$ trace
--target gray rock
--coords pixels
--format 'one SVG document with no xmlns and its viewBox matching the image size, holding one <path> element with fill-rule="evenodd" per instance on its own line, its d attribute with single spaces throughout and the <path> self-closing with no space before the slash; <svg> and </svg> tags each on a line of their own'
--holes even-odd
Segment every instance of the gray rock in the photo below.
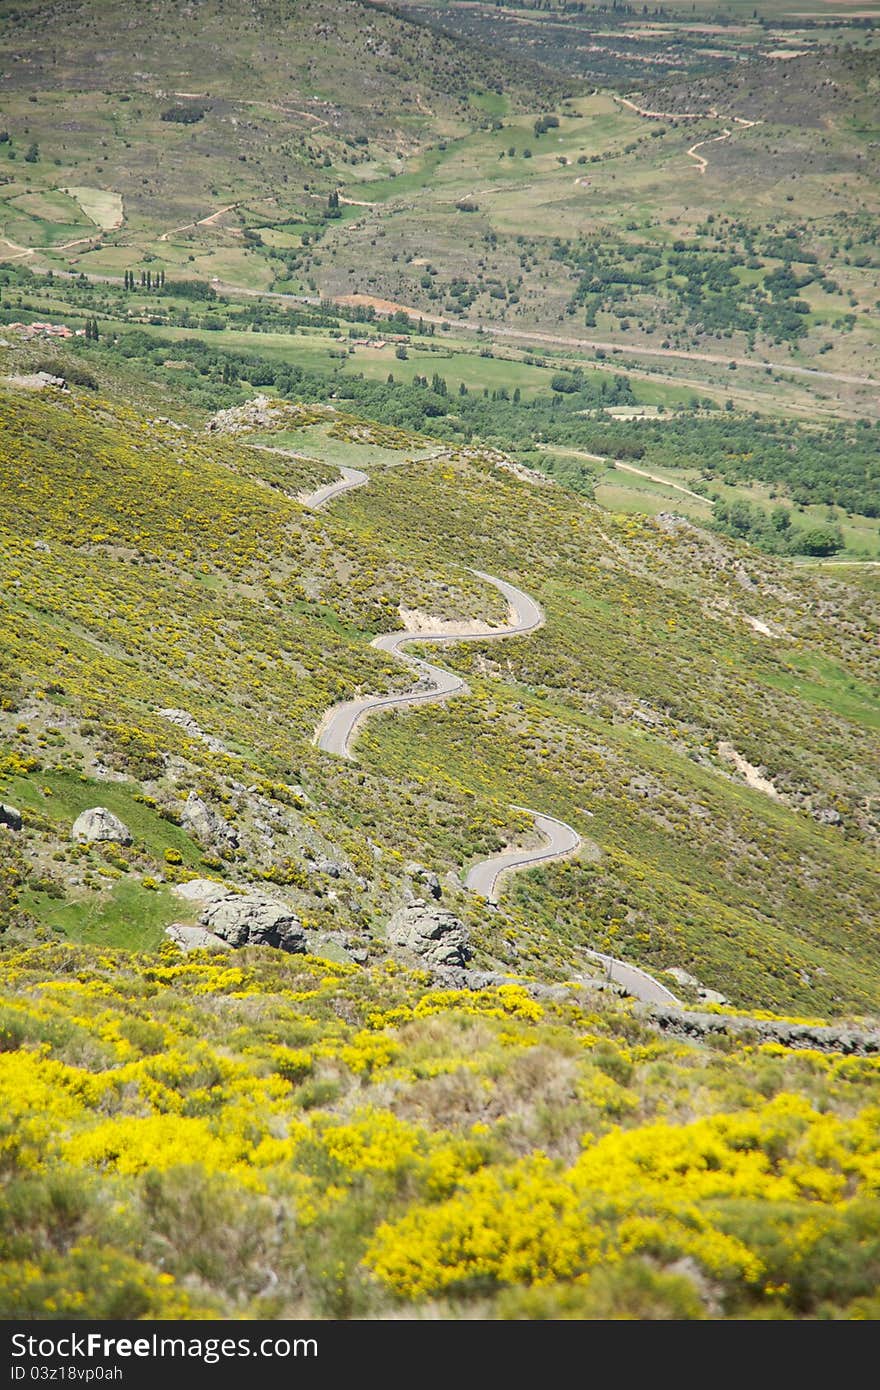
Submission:
<svg viewBox="0 0 880 1390">
<path fill-rule="evenodd" d="M 209 903 L 200 915 L 199 923 L 232 947 L 248 945 L 268 945 L 290 953 L 304 953 L 307 949 L 306 939 L 299 918 L 285 903 L 258 893 L 239 895 L 230 893 Z"/>
<path fill-rule="evenodd" d="M 172 708 L 158 710 L 159 715 L 183 730 L 192 739 L 201 741 L 212 751 L 222 753 L 229 752 L 221 740 L 203 731 L 194 717 L 188 711 Z"/>
<path fill-rule="evenodd" d="M 194 791 L 189 793 L 181 818 L 181 824 L 203 845 L 214 848 L 236 848 L 239 842 L 237 832 L 210 806 Z"/>
<path fill-rule="evenodd" d="M 172 891 L 181 898 L 187 901 L 205 904 L 230 896 L 230 890 L 225 884 L 209 879 L 194 879 L 174 885 Z"/>
<path fill-rule="evenodd" d="M 73 839 L 83 843 L 115 842 L 127 845 L 132 842 L 131 833 L 123 822 L 105 807 L 95 807 L 84 811 L 74 822 L 71 833 Z"/>
<path fill-rule="evenodd" d="M 837 826 L 843 824 L 843 818 L 839 812 L 832 808 L 824 808 L 813 811 L 813 817 L 821 824 Z"/>
<path fill-rule="evenodd" d="M 48 387 L 56 387 L 67 390 L 67 381 L 63 378 L 44 371 L 38 371 L 34 373 L 28 373 L 5 376 L 4 381 L 9 385 L 23 389 L 36 390 L 42 390 Z"/>
<path fill-rule="evenodd" d="M 706 986 L 696 977 L 680 967 L 670 967 L 664 973 L 670 976 L 681 985 L 693 988 L 696 992 L 701 1002 L 709 1004 L 724 1005 L 729 1002 L 728 998 L 721 993 Z"/>
<path fill-rule="evenodd" d="M 387 939 L 390 944 L 408 949 L 430 966 L 463 966 L 472 953 L 470 949 L 467 928 L 450 910 L 427 904 L 423 899 L 416 899 L 397 911 L 387 925 Z"/>
<path fill-rule="evenodd" d="M 546 1001 L 561 1002 L 573 998 L 570 985 L 547 985 L 529 978 L 513 976 L 495 971 L 476 971 L 456 966 L 436 967 L 432 972 L 434 982 L 444 988 L 465 989 L 476 992 L 506 985 L 515 985 L 524 989 L 533 999 Z"/>
<path fill-rule="evenodd" d="M 729 1004 L 728 997 L 719 992 L 706 987 L 700 987 L 698 993 L 700 1001 L 707 1004 L 712 1004 L 721 1006 Z"/>
<path fill-rule="evenodd" d="M 342 870 L 341 866 L 330 859 L 323 858 L 318 860 L 316 866 L 319 871 L 333 879 L 337 879 L 341 876 Z"/>
<path fill-rule="evenodd" d="M 410 862 L 405 867 L 405 873 L 414 880 L 423 883 L 431 897 L 435 899 L 440 899 L 442 892 L 439 876 L 425 867 L 414 862 Z"/>
<path fill-rule="evenodd" d="M 165 928 L 165 935 L 184 953 L 202 949 L 213 952 L 229 950 L 229 943 L 202 927 L 174 923 Z"/>
<path fill-rule="evenodd" d="M 635 1005 L 636 1013 L 649 1019 L 661 1032 L 686 1039 L 700 1039 L 725 1036 L 761 1041 L 773 1041 L 798 1049 L 809 1049 L 853 1055 L 876 1056 L 880 1053 L 880 1031 L 844 1024 L 794 1024 L 779 1020 L 761 1020 L 722 1014 L 714 1015 L 663 1005 Z"/>
<path fill-rule="evenodd" d="M 681 967 L 670 967 L 663 972 L 672 977 L 680 985 L 700 988 L 700 982 L 697 978 Z"/>
<path fill-rule="evenodd" d="M 21 812 L 16 808 L 10 805 L 0 803 L 0 824 L 7 827 L 12 830 L 17 831 L 21 830 L 23 822 Z"/>
</svg>

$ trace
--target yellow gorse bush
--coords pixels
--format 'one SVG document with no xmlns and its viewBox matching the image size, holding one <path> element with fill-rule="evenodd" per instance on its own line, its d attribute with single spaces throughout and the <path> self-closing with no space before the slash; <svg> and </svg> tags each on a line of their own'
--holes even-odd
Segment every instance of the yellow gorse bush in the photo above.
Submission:
<svg viewBox="0 0 880 1390">
<path fill-rule="evenodd" d="M 290 1252 L 291 1272 L 307 1267 L 317 1305 L 348 1316 L 355 1290 L 366 1300 L 463 1297 L 509 1286 L 586 1286 L 595 1273 L 645 1259 L 662 1268 L 686 1258 L 739 1307 L 773 1300 L 788 1309 L 831 1241 L 845 1250 L 863 1285 L 870 1277 L 870 1226 L 880 1208 L 880 1059 L 750 1047 L 714 1055 L 657 1038 L 616 1002 L 535 1004 L 521 988 L 425 992 L 424 975 L 399 968 L 360 973 L 312 958 L 251 952 L 230 970 L 229 957 L 161 958 L 53 945 L 6 953 L 1 1003 L 5 1052 L 0 1052 L 0 1176 L 13 1193 L 33 1190 L 35 1205 L 20 1232 L 0 1211 L 0 1250 L 10 1270 L 0 1283 L 0 1309 L 19 1306 L 38 1317 L 114 1315 L 196 1317 L 215 1308 L 260 1310 L 255 1294 L 268 1283 L 261 1252 L 276 1239 Z M 60 1211 L 81 1202 L 88 1216 L 74 1241 L 41 1235 L 60 1192 Z M 204 1258 L 191 1292 L 192 1259 L 216 1240 L 209 1302 L 203 1298 Z M 154 1263 L 178 1227 L 187 1234 L 169 1269 Z M 256 1261 L 241 1294 L 226 1293 L 237 1261 Z M 107 1304 L 92 1275 L 106 1269 Z M 758 1100 L 757 1079 L 779 1093 Z M 760 1235 L 772 1230 L 777 1256 Z"/>
<path fill-rule="evenodd" d="M 744 1114 L 711 1116 L 684 1126 L 654 1125 L 631 1131 L 616 1130 L 589 1145 L 581 1158 L 567 1171 L 560 1171 L 540 1154 L 503 1171 L 484 1171 L 463 1182 L 459 1192 L 440 1206 L 413 1209 L 400 1222 L 381 1225 L 365 1258 L 377 1277 L 402 1297 L 417 1297 L 479 1282 L 540 1284 L 584 1276 L 596 1263 L 639 1252 L 670 1258 L 692 1255 L 714 1276 L 754 1283 L 763 1275 L 761 1260 L 741 1240 L 723 1230 L 723 1201 L 754 1198 L 769 1203 L 834 1203 L 878 1190 L 880 1109 L 873 1109 L 850 1121 L 816 1112 L 802 1096 L 782 1095 Z"/>
</svg>

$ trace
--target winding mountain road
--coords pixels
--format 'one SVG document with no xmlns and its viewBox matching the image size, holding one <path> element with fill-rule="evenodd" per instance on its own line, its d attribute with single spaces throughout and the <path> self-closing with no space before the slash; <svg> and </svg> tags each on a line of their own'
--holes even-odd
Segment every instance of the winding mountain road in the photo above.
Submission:
<svg viewBox="0 0 880 1390">
<path fill-rule="evenodd" d="M 380 635 L 370 645 L 401 661 L 418 674 L 417 682 L 407 691 L 385 696 L 368 696 L 331 706 L 320 722 L 313 739 L 320 750 L 353 761 L 352 747 L 362 721 L 375 710 L 408 708 L 425 702 L 442 701 L 467 691 L 466 683 L 454 673 L 403 650 L 410 643 L 446 644 L 467 641 L 485 641 L 533 633 L 547 621 L 539 603 L 511 583 L 475 569 L 474 574 L 496 588 L 508 602 L 511 617 L 505 626 L 470 633 L 404 630 Z M 534 849 L 510 849 L 473 865 L 466 875 L 465 888 L 497 905 L 500 879 L 507 873 L 573 856 L 582 846 L 582 838 L 574 828 L 558 818 L 522 806 L 512 807 L 533 817 L 535 828 L 547 842 Z M 589 950 L 588 955 L 602 964 L 608 981 L 618 985 L 630 994 L 646 1003 L 679 1004 L 675 996 L 649 974 L 624 961 Z M 369 482 L 368 474 L 344 467 L 339 481 L 326 485 L 299 500 L 312 509 L 321 508 L 333 498 Z"/>
<path fill-rule="evenodd" d="M 668 989 L 647 972 L 625 961 L 594 950 L 589 950 L 585 953 L 604 968 L 606 980 L 619 986 L 629 994 L 645 1003 L 681 1005 L 679 999 Z"/>
<path fill-rule="evenodd" d="M 510 850 L 478 863 L 471 868 L 465 880 L 465 887 L 494 904 L 498 902 L 499 880 L 504 873 L 569 856 L 579 849 L 582 843 L 580 835 L 568 824 L 554 817 L 523 807 L 514 807 L 533 817 L 536 828 L 547 840 L 546 844 L 534 850 Z"/>
<path fill-rule="evenodd" d="M 373 710 L 410 707 L 418 704 L 447 699 L 468 689 L 460 677 L 424 659 L 406 653 L 402 648 L 411 643 L 453 643 L 465 641 L 484 641 L 496 638 L 524 635 L 542 626 L 545 620 L 542 609 L 532 598 L 508 582 L 475 570 L 475 574 L 498 589 L 507 600 L 511 610 L 511 621 L 504 627 L 469 633 L 450 633 L 446 631 L 402 631 L 379 635 L 370 645 L 408 664 L 418 677 L 416 684 L 407 691 L 385 696 L 369 696 L 335 705 L 327 713 L 316 730 L 315 742 L 322 751 L 352 759 L 351 748 L 361 721 Z M 346 487 L 339 486 L 336 494 L 360 483 L 349 482 Z"/>
<path fill-rule="evenodd" d="M 341 478 L 325 485 L 311 493 L 300 496 L 299 502 L 311 510 L 318 510 L 338 496 L 348 491 L 361 487 L 369 482 L 369 477 L 366 473 L 353 468 L 337 465 L 340 469 Z"/>
</svg>

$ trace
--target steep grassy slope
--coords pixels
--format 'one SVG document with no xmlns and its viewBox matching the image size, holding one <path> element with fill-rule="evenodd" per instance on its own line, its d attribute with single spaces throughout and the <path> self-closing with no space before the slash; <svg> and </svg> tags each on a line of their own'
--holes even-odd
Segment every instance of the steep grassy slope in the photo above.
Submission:
<svg viewBox="0 0 880 1390">
<path fill-rule="evenodd" d="M 349 463 L 362 451 L 373 480 L 322 516 L 306 513 L 294 498 L 305 485 L 332 476 L 328 466 L 182 430 L 103 399 L 11 393 L 5 401 L 4 472 L 4 796 L 28 811 L 20 908 L 69 933 L 134 944 L 141 915 L 148 944 L 180 910 L 169 897 L 157 906 L 154 883 L 198 872 L 203 854 L 176 826 L 186 793 L 200 787 L 239 829 L 242 847 L 228 859 L 207 856 L 213 873 L 279 884 L 312 927 L 381 954 L 385 920 L 404 890 L 403 862 L 411 857 L 451 873 L 450 900 L 470 923 L 482 961 L 559 978 L 588 967 L 582 948 L 597 947 L 663 968 L 685 966 L 741 1004 L 870 1012 L 877 992 L 876 897 L 869 856 L 876 841 L 870 642 L 866 603 L 839 578 L 813 578 L 675 523 L 613 518 L 553 485 L 529 483 L 503 470 L 503 457 L 475 448 L 425 452 L 425 442 L 315 406 L 278 412 L 302 439 L 347 441 Z M 361 768 L 327 759 L 311 746 L 312 731 L 328 705 L 359 692 L 401 688 L 407 676 L 368 646 L 370 635 L 399 626 L 403 609 L 456 619 L 504 619 L 502 601 L 468 566 L 513 579 L 543 603 L 549 622 L 534 637 L 443 652 L 472 685 L 469 699 L 369 724 L 360 743 Z M 453 885 L 468 863 L 529 828 L 511 802 L 563 815 L 595 845 L 588 855 L 519 880 L 494 914 Z M 149 798 L 131 851 L 82 852 L 66 845 L 71 819 L 83 805 L 99 804 L 106 795 Z M 160 714 L 167 707 L 186 709 L 224 751 L 210 748 Z M 332 889 L 308 858 L 334 851 L 346 872 Z M 264 834 L 268 813 L 287 818 L 278 840 Z M 763 770 L 765 791 L 744 785 L 747 769 Z"/>
<path fill-rule="evenodd" d="M 874 1012 L 880 984 L 875 866 L 877 704 L 869 684 L 875 587 L 866 575 L 809 574 L 665 517 L 656 522 L 613 516 L 482 446 L 443 446 L 321 403 L 262 407 L 256 436 L 208 431 L 191 404 L 184 423 L 124 399 L 134 380 L 102 361 L 102 390 L 0 392 L 0 800 L 21 809 L 23 829 L 0 828 L 0 1316 L 41 1318 L 861 1318 L 877 1316 L 877 1061 L 848 1029 L 783 1047 L 756 1022 L 685 1044 L 661 1032 L 656 1017 L 603 990 L 587 952 L 597 947 L 662 970 L 683 965 L 739 1005 L 830 1017 Z M 547 625 L 532 636 L 442 649 L 439 658 L 467 675 L 467 697 L 367 723 L 352 764 L 318 753 L 311 734 L 325 707 L 356 692 L 400 689 L 408 676 L 368 644 L 408 613 L 504 622 L 501 597 L 471 566 L 517 581 L 544 604 Z M 270 892 L 301 916 L 311 953 L 294 957 L 265 946 L 183 956 L 162 939 L 166 924 L 196 916 L 174 888 L 202 876 Z M 450 989 L 388 948 L 386 923 L 415 887 L 409 858 L 439 873 L 443 900 L 470 928 L 475 964 L 527 982 Z M 467 864 L 533 832 L 513 802 L 565 816 L 585 837 L 577 858 L 517 876 L 494 909 L 461 886 Z M 133 844 L 72 845 L 73 818 L 99 804 L 125 820 Z M 314 514 L 297 499 L 336 474 L 333 459 L 366 466 L 371 482 Z M 207 849 L 182 822 L 183 798 L 196 789 L 239 839 Z"/>
</svg>

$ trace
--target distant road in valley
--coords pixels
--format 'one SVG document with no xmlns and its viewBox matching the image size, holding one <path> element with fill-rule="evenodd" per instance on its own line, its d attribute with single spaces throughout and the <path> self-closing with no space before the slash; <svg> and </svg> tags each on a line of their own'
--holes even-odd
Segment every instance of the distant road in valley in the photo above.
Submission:
<svg viewBox="0 0 880 1390">
<path fill-rule="evenodd" d="M 399 305 L 410 317 L 437 325 L 447 321 L 453 330 L 538 344 L 546 344 L 576 350 L 602 351 L 615 356 L 685 360 L 727 367 L 733 362 L 738 367 L 769 370 L 808 378 L 851 385 L 879 386 L 880 379 L 856 374 L 830 371 L 798 364 L 715 354 L 693 350 L 624 344 L 607 340 L 588 339 L 551 334 L 537 330 L 525 330 L 477 320 L 446 320 L 436 315 L 409 306 Z M 218 293 L 250 298 L 262 298 L 292 305 L 307 305 L 318 308 L 327 301 L 324 297 L 313 295 L 309 296 L 240 286 L 218 280 L 214 286 Z M 123 284 L 123 277 L 89 271 L 89 278 L 100 283 Z M 54 275 L 76 279 L 80 272 L 55 270 Z M 331 304 L 358 296 L 339 296 L 328 299 Z M 47 273 L 33 267 L 35 273 Z"/>
</svg>

